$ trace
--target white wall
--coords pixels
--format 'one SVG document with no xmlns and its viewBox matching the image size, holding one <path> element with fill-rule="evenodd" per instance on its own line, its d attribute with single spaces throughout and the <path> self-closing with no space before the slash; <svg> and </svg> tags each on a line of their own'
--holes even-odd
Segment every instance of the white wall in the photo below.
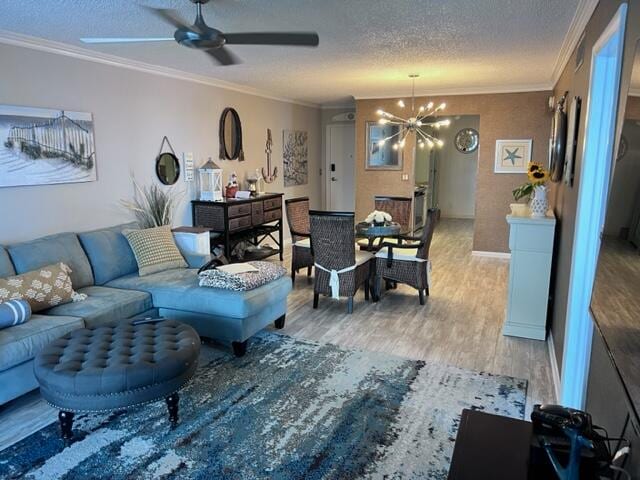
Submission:
<svg viewBox="0 0 640 480">
<path fill-rule="evenodd" d="M 15 46 L 0 45 L 0 104 L 42 107 L 93 112 L 94 120 L 98 181 L 91 183 L 0 188 L 0 245 L 64 231 L 80 231 L 107 226 L 130 220 L 131 216 L 118 202 L 133 195 L 131 175 L 141 184 L 158 183 L 153 169 L 162 138 L 166 134 L 179 157 L 182 152 L 193 152 L 198 166 L 210 156 L 218 163 L 218 123 L 221 112 L 227 105 L 236 108 L 242 121 L 245 162 L 219 161 L 226 177 L 234 169 L 242 180 L 246 174 L 266 165 L 265 152 L 266 129 L 271 127 L 274 141 L 272 160 L 279 170 L 278 179 L 266 190 L 285 193 L 286 197 L 309 195 L 313 207 L 321 207 L 321 186 L 319 174 L 322 136 L 319 109 L 263 98 L 210 86 Z M 309 185 L 284 189 L 282 177 L 282 129 L 296 129 L 309 131 Z M 174 224 L 191 225 L 190 201 L 196 196 L 195 184 L 186 184 L 182 177 L 175 186 L 186 192 L 174 220 Z"/>
<path fill-rule="evenodd" d="M 443 217 L 458 218 L 473 218 L 475 214 L 475 202 L 476 182 L 478 163 L 478 151 L 468 154 L 461 153 L 455 148 L 454 141 L 456 133 L 464 128 L 473 128 L 479 131 L 479 115 L 464 115 L 459 117 L 451 117 L 451 125 L 439 132 L 439 138 L 443 139 L 445 143 L 442 149 L 438 151 L 438 157 L 437 200 Z"/>
</svg>

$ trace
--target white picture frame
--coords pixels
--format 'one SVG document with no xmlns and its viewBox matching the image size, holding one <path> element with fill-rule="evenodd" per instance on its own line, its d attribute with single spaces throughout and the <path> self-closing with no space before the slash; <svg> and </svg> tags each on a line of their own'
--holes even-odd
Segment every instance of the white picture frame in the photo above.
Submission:
<svg viewBox="0 0 640 480">
<path fill-rule="evenodd" d="M 528 164 L 531 160 L 532 148 L 532 139 L 517 139 L 515 140 L 496 140 L 495 158 L 494 173 L 503 173 L 508 174 L 527 173 Z"/>
</svg>

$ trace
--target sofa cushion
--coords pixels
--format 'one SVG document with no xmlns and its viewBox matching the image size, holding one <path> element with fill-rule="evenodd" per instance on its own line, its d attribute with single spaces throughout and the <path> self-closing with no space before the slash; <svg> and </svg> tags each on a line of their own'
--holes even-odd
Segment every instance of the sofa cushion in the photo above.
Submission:
<svg viewBox="0 0 640 480">
<path fill-rule="evenodd" d="M 133 251 L 137 262 L 139 275 L 143 276 L 155 273 L 160 271 L 182 267 L 187 268 L 188 266 L 180 252 L 175 242 L 170 226 L 166 225 L 165 226 L 136 230 L 129 230 L 124 233 Z"/>
<path fill-rule="evenodd" d="M 84 324 L 81 318 L 65 316 L 51 316 L 39 314 L 34 314 L 28 322 L 8 328 L 0 330 L 0 371 L 6 370 L 30 360 L 44 347 L 54 340 L 76 329 L 83 328 Z"/>
<path fill-rule="evenodd" d="M 126 276 L 109 282 L 106 286 L 147 291 L 153 296 L 153 307 L 237 318 L 245 318 L 259 313 L 267 304 L 285 299 L 292 287 L 291 279 L 287 276 L 281 278 L 255 289 L 243 292 L 200 287 L 197 269 L 173 269 L 141 277 L 135 274 Z"/>
<path fill-rule="evenodd" d="M 71 276 L 72 284 L 75 289 L 93 285 L 94 281 L 90 263 L 75 233 L 61 233 L 6 247 L 18 274 L 35 270 L 47 265 L 62 262 L 69 266 L 72 270 Z"/>
<path fill-rule="evenodd" d="M 78 234 L 79 239 L 90 261 L 96 285 L 103 285 L 109 281 L 124 275 L 136 272 L 138 268 L 135 257 L 127 239 L 122 233 L 123 230 L 137 228 L 136 222 Z"/>
<path fill-rule="evenodd" d="M 147 293 L 142 291 L 126 290 L 101 286 L 92 286 L 79 289 L 78 293 L 86 294 L 87 297 L 84 301 L 57 306 L 46 311 L 47 315 L 58 315 L 79 317 L 83 319 L 87 327 L 93 327 L 119 320 L 129 318 L 152 308 L 151 296 Z"/>
<path fill-rule="evenodd" d="M 26 300 L 34 312 L 38 312 L 66 303 L 83 299 L 74 292 L 70 275 L 70 269 L 65 263 L 60 263 L 44 266 L 35 270 L 4 279 L 0 279 L 0 302 L 21 299 Z"/>
<path fill-rule="evenodd" d="M 15 275 L 16 273 L 10 258 L 6 249 L 0 246 L 0 278 L 4 278 Z"/>
</svg>

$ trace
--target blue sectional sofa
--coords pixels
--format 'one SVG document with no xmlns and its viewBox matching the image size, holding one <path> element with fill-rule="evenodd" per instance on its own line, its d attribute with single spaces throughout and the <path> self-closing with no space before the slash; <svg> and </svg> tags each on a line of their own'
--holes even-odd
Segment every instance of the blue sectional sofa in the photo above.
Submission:
<svg viewBox="0 0 640 480">
<path fill-rule="evenodd" d="M 127 224 L 85 233 L 63 233 L 0 248 L 0 278 L 19 274 L 61 261 L 70 266 L 73 286 L 76 291 L 87 295 L 87 299 L 81 302 L 64 304 L 36 314 L 26 323 L 0 330 L 0 405 L 38 387 L 33 372 L 33 359 L 40 350 L 51 341 L 75 329 L 100 325 L 119 319 L 155 316 L 177 319 L 193 326 L 201 336 L 232 343 L 236 355 L 243 355 L 250 337 L 274 321 L 280 329 L 284 324 L 287 296 L 291 289 L 291 279 L 286 276 L 254 290 L 239 292 L 198 286 L 197 268 L 208 259 L 204 256 L 184 255 L 191 268 L 173 269 L 140 277 L 134 255 L 122 231 L 133 226 Z"/>
</svg>

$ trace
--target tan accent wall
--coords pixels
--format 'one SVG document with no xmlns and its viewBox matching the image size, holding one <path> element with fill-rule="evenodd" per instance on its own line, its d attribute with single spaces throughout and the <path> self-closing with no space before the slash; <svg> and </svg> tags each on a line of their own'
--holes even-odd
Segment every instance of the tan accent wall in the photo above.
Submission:
<svg viewBox="0 0 640 480">
<path fill-rule="evenodd" d="M 532 160 L 546 163 L 548 158 L 548 142 L 552 117 L 547 107 L 547 99 L 551 92 L 528 92 L 524 93 L 444 96 L 417 99 L 417 105 L 432 100 L 436 103 L 447 102 L 446 115 L 480 115 L 480 138 L 475 207 L 475 225 L 473 249 L 483 251 L 508 252 L 508 230 L 505 217 L 509 210 L 509 204 L 513 201 L 511 191 L 526 180 L 525 174 L 494 174 L 495 141 L 499 139 L 533 139 Z M 397 115 L 404 115 L 396 105 L 397 99 L 368 99 L 356 101 L 356 216 L 362 219 L 373 207 L 373 196 L 381 194 L 409 196 L 413 190 L 415 138 L 410 134 L 405 145 L 403 171 L 375 171 L 365 170 L 366 135 L 365 126 L 366 121 L 377 120 L 376 110 L 380 108 Z M 402 181 L 402 172 L 409 175 L 409 181 Z"/>
</svg>

